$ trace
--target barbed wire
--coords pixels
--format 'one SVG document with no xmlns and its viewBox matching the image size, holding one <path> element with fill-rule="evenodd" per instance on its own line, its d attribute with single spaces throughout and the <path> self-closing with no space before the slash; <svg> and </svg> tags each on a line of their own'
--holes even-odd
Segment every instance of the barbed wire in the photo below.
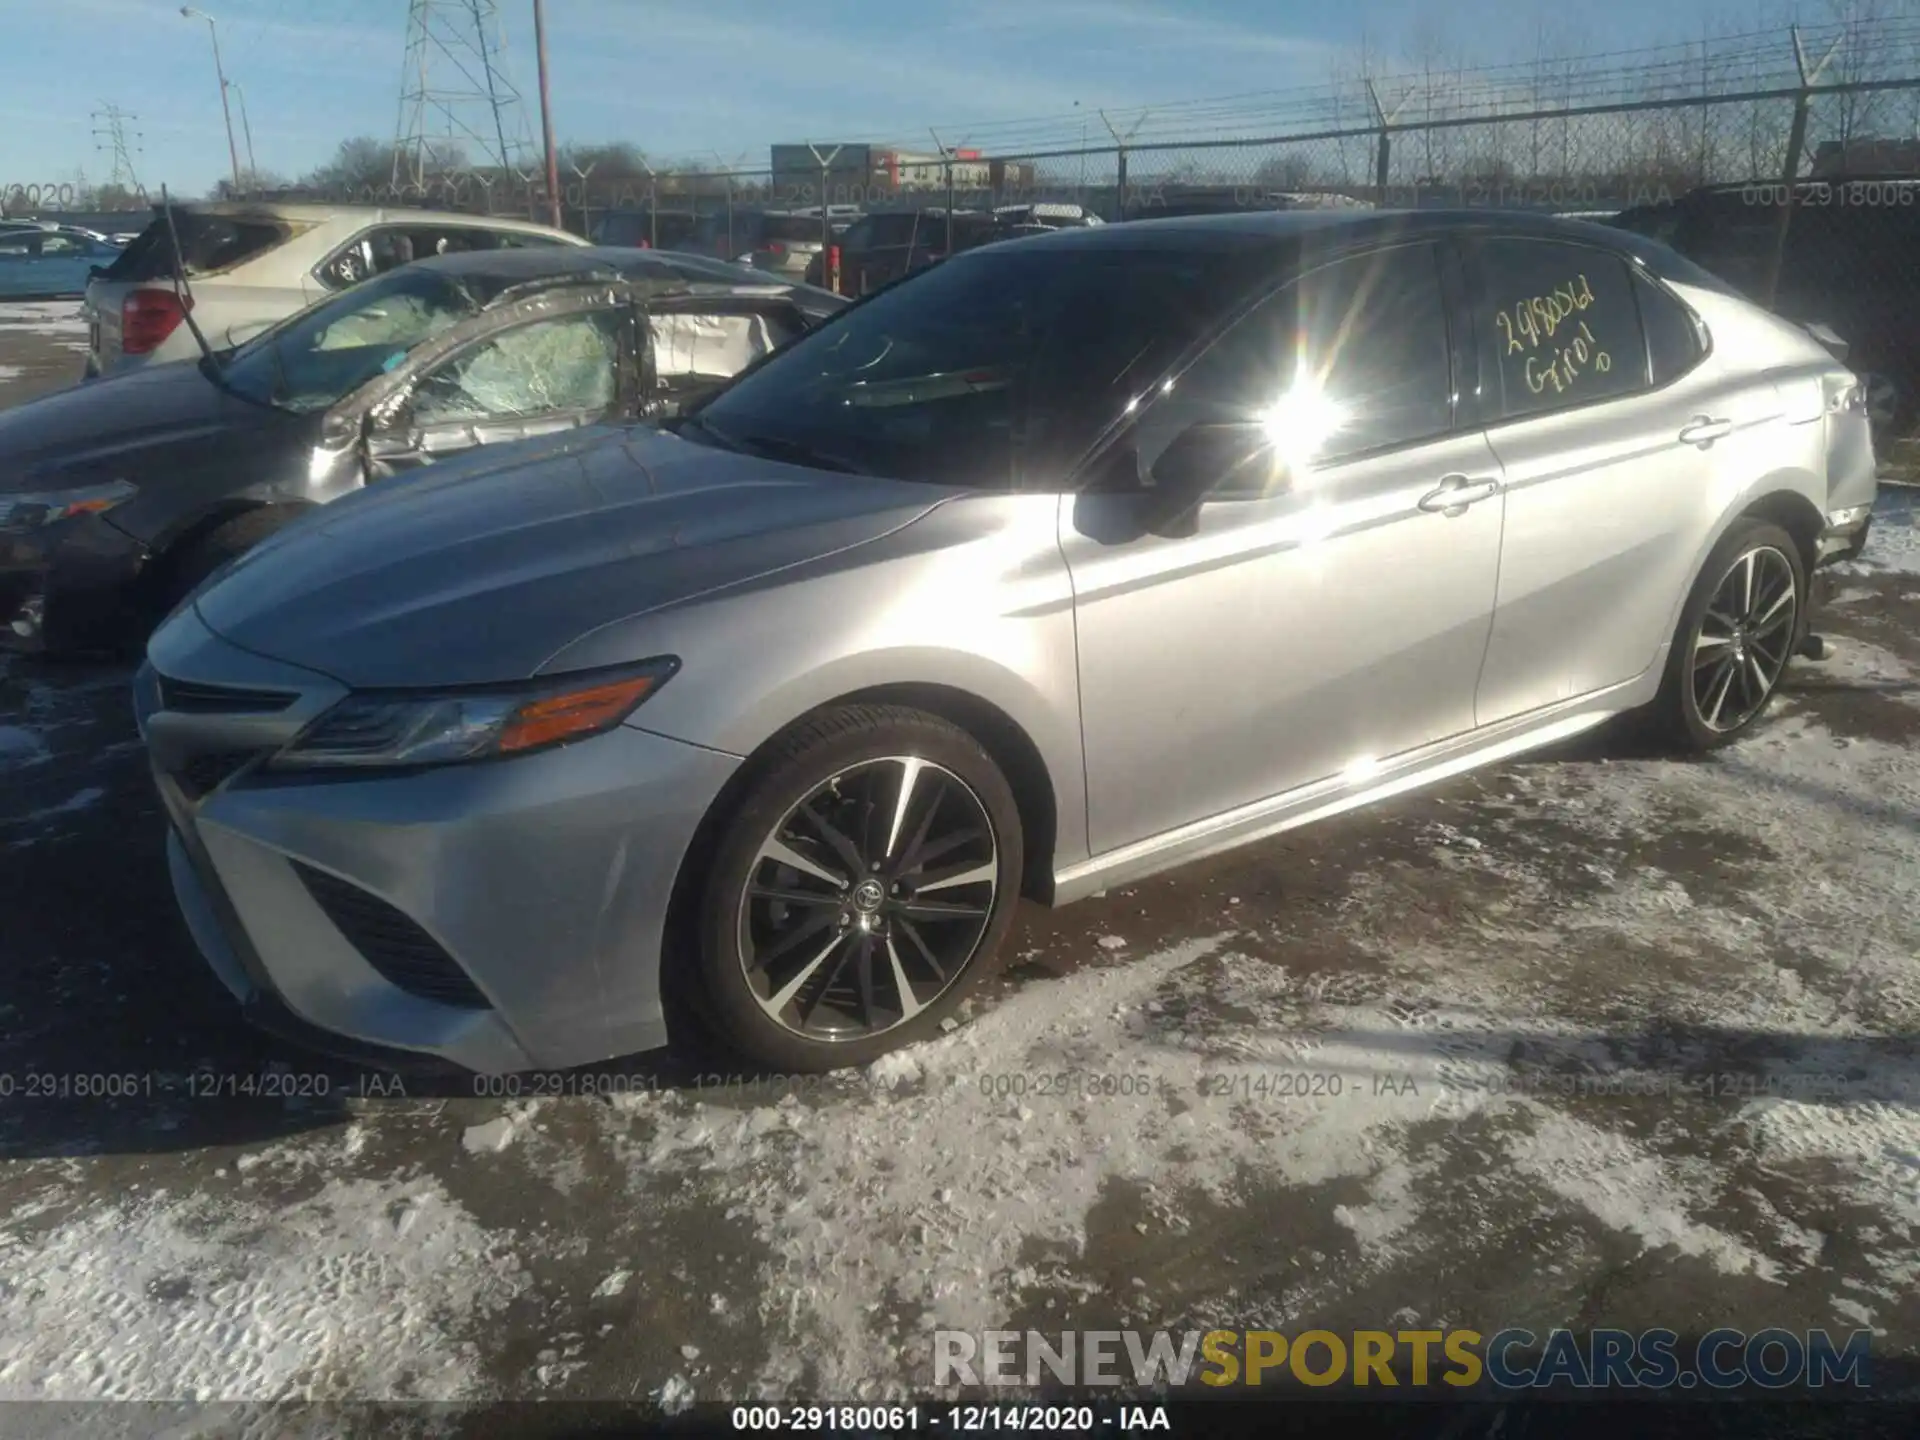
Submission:
<svg viewBox="0 0 1920 1440">
<path fill-rule="evenodd" d="M 1776 27 L 1709 34 L 1697 40 L 1601 52 L 1549 55 L 1498 64 L 1470 66 L 1443 61 L 1394 69 L 1362 67 L 1357 56 L 1352 74 L 1311 86 L 1166 102 L 1089 115 L 1087 107 L 1024 119 L 936 124 L 935 131 L 969 134 L 972 147 L 1009 157 L 1113 144 L 1108 121 L 1136 148 L 1344 128 L 1374 122 L 1373 97 L 1405 123 L 1494 119 L 1513 109 L 1602 107 L 1672 98 L 1682 89 L 1695 98 L 1795 89 L 1801 80 L 1792 31 Z M 1845 82 L 1859 85 L 1920 77 L 1920 17 L 1891 16 L 1799 26 L 1799 44 L 1815 64 L 1833 49 Z"/>
</svg>

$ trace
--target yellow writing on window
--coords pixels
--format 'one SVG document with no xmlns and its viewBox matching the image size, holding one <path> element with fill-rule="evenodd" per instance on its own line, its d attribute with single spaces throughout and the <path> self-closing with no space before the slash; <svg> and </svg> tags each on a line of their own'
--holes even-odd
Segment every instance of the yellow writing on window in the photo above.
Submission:
<svg viewBox="0 0 1920 1440">
<path fill-rule="evenodd" d="M 1549 293 L 1527 297 L 1500 311 L 1496 319 L 1506 343 L 1507 356 L 1538 349 L 1554 337 L 1577 315 L 1593 305 L 1594 297 L 1585 274 L 1578 274 L 1570 281 L 1557 286 Z"/>
<path fill-rule="evenodd" d="M 1566 345 L 1528 355 L 1525 364 L 1525 378 L 1531 393 L 1539 395 L 1550 387 L 1555 394 L 1564 394 L 1588 373 L 1606 374 L 1611 368 L 1610 355 L 1598 345 L 1586 323 L 1582 320 Z"/>
</svg>

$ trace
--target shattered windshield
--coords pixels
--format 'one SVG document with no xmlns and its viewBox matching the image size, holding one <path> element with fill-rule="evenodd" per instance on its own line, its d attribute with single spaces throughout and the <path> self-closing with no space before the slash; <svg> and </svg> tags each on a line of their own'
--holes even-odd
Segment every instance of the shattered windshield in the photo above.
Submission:
<svg viewBox="0 0 1920 1440">
<path fill-rule="evenodd" d="M 382 373 L 396 368 L 413 349 L 480 311 L 482 301 L 450 277 L 433 271 L 408 268 L 358 287 L 297 316 L 241 348 L 224 371 L 222 381 L 244 398 L 303 414 L 326 409 Z"/>
</svg>

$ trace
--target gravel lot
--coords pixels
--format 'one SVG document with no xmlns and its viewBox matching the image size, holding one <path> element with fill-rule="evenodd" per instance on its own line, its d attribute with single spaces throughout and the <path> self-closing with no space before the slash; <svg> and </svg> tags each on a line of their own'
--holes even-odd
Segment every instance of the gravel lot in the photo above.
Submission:
<svg viewBox="0 0 1920 1440">
<path fill-rule="evenodd" d="M 0 1399 L 623 1398 L 863 1397 L 925 1391 L 934 1328 L 1528 1326 L 1872 1328 L 1877 1356 L 1920 1354 L 1920 492 L 1890 491 L 1867 559 L 1822 577 L 1831 660 L 1797 665 L 1772 724 L 1712 761 L 1675 763 L 1601 740 L 1478 775 L 1061 911 L 1025 914 L 1005 979 L 948 1035 L 856 1076 L 800 1090 L 706 1080 L 646 1059 L 596 1078 L 618 1095 L 477 1098 L 470 1082 L 356 1071 L 251 1034 L 189 945 L 167 892 L 162 833 L 117 669 L 0 664 L 0 1071 L 13 1093 L 0 1101 Z M 61 384 L 80 364 L 71 305 L 0 310 L 0 404 Z M 29 1096 L 29 1076 L 136 1076 L 141 1094 L 114 1099 Z M 205 1093 L 271 1071 L 325 1093 L 283 1099 Z M 1547 1075 L 1606 1077 L 1637 1094 L 1539 1083 Z M 1312 1096 L 1284 1095 L 1260 1076 L 1311 1076 Z"/>
</svg>

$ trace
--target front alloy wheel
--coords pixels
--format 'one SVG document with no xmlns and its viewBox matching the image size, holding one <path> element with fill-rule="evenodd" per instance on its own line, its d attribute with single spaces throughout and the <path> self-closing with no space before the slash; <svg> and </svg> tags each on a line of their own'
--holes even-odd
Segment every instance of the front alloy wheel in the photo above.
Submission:
<svg viewBox="0 0 1920 1440">
<path fill-rule="evenodd" d="M 784 1071 L 819 1071 L 859 1064 L 932 1033 L 985 971 L 1011 922 L 1024 860 L 1017 804 L 1002 771 L 975 738 L 941 718 L 903 707 L 859 705 L 829 710 L 800 725 L 754 764 L 751 778 L 716 842 L 702 905 L 699 996 L 714 1041 L 760 1065 Z"/>
<path fill-rule="evenodd" d="M 955 982 L 977 950 L 993 911 L 998 885 L 998 859 L 991 820 L 977 795 L 954 773 L 918 756 L 890 756 L 857 763 L 833 775 L 789 810 L 765 840 L 740 902 L 738 946 L 745 977 L 762 1009 L 777 1024 L 806 1039 L 832 1041 L 873 1037 L 913 1019 Z"/>
</svg>

